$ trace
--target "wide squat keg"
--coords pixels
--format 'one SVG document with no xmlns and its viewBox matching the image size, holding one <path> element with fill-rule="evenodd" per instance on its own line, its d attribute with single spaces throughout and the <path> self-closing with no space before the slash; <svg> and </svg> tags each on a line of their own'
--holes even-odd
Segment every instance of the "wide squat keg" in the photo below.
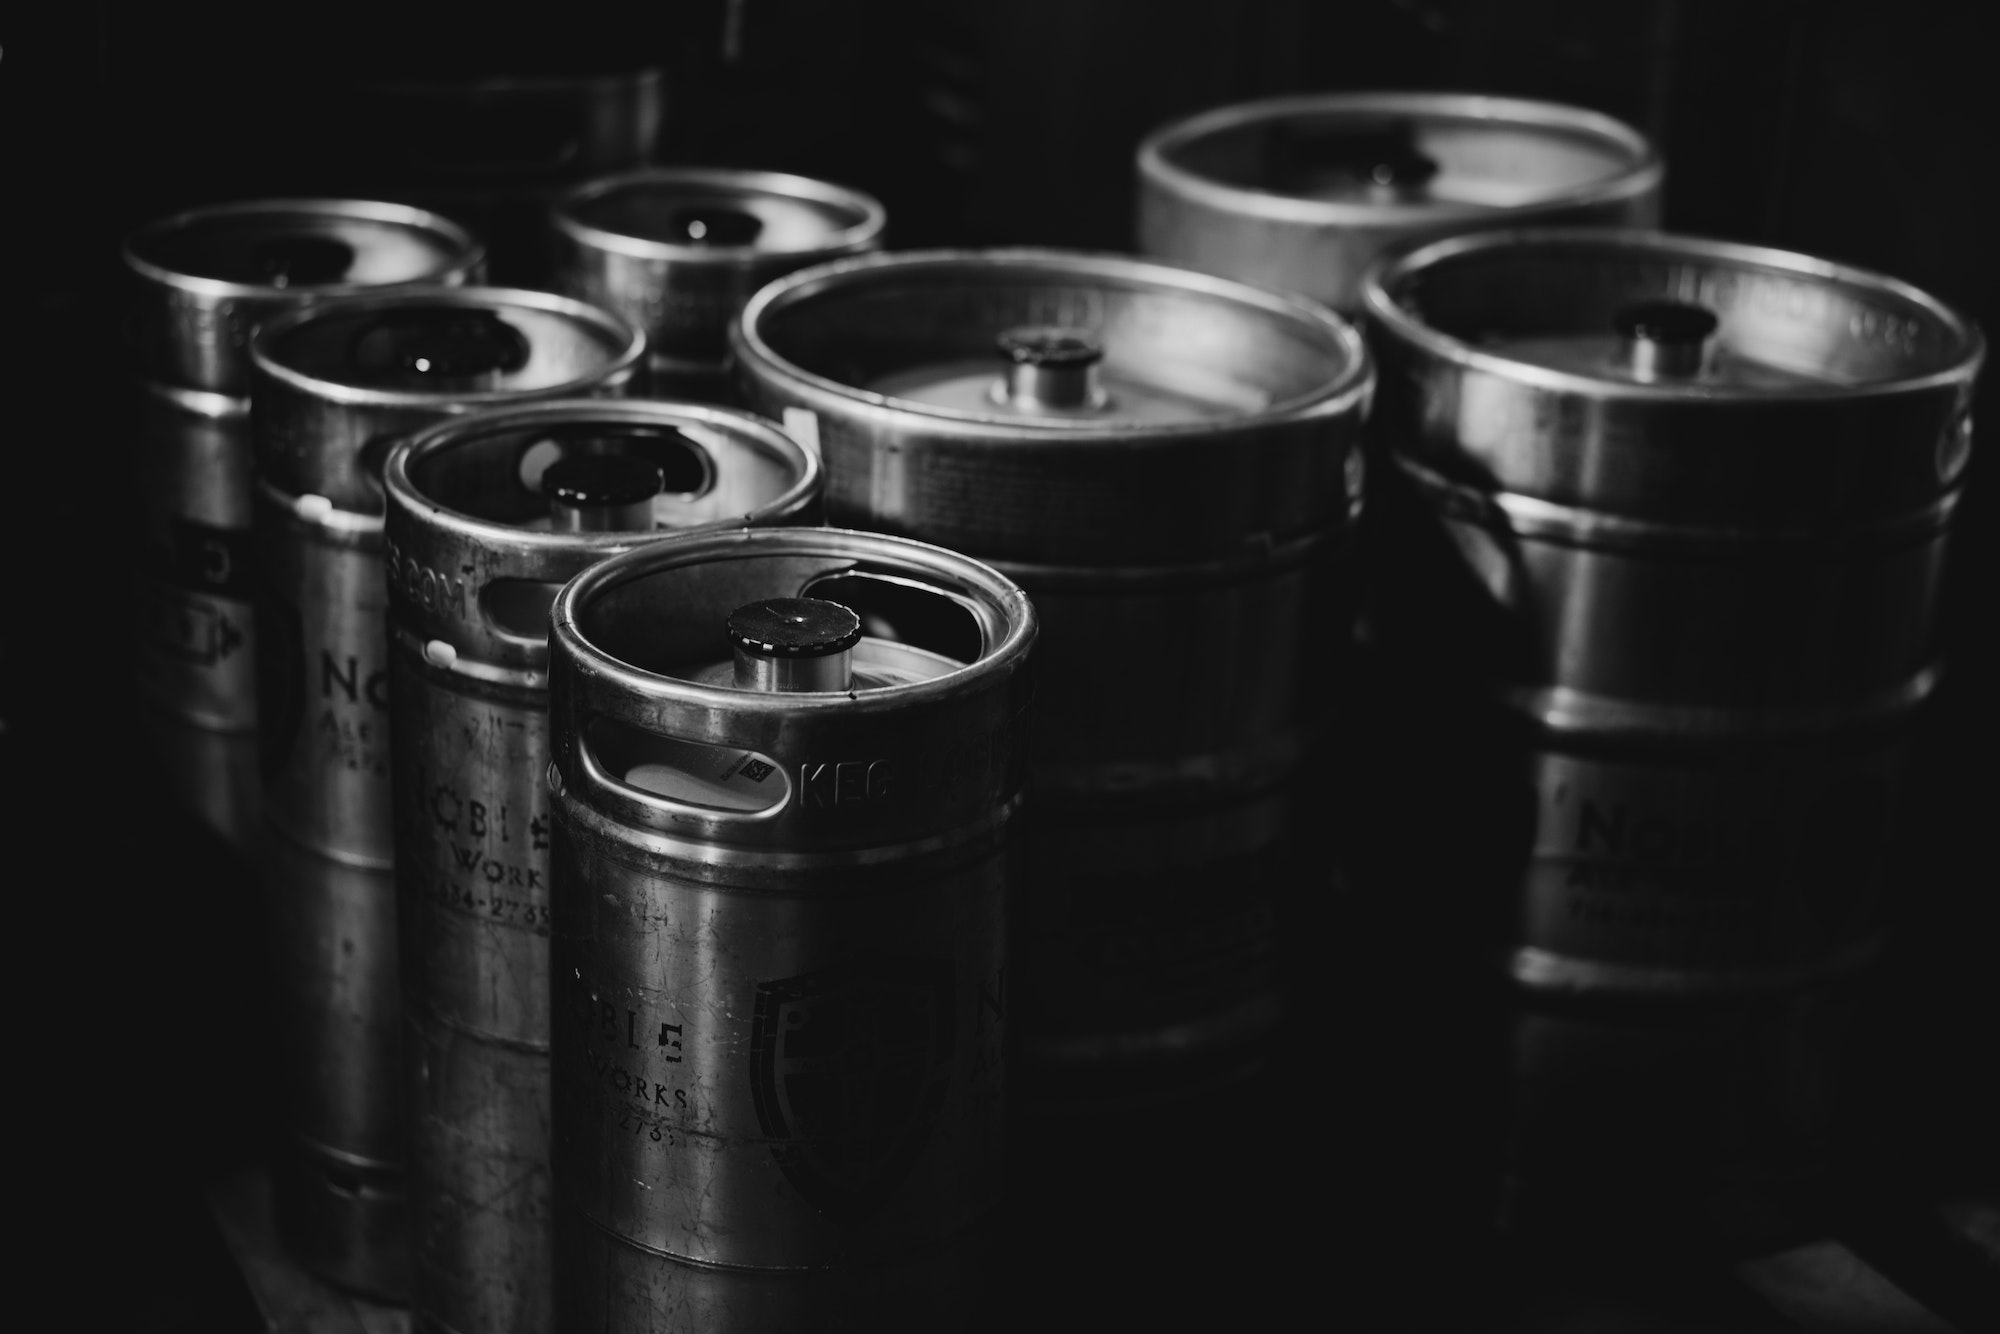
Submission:
<svg viewBox="0 0 2000 1334">
<path fill-rule="evenodd" d="M 728 329 L 752 293 L 774 278 L 815 263 L 875 250 L 882 244 L 886 213 L 878 202 L 857 190 L 809 178 L 762 171 L 687 167 L 643 170 L 589 182 L 557 200 L 554 210 L 556 289 L 620 314 L 647 332 L 653 394 L 728 402 L 736 395 L 728 376 Z"/>
<path fill-rule="evenodd" d="M 122 258 L 133 276 L 130 331 L 141 376 L 139 485 L 144 543 L 138 602 L 138 674 L 165 791 L 241 849 L 251 846 L 257 826 L 251 460 L 249 420 L 250 336 L 259 322 L 283 311 L 358 289 L 413 283 L 459 283 L 476 274 L 483 251 L 462 228 L 436 215 L 399 205 L 345 200 L 279 199 L 222 204 L 166 217 L 138 230 L 126 242 Z"/>
<path fill-rule="evenodd" d="M 1480 693 L 1523 724 L 1518 773 L 1533 791 L 1516 866 L 1500 868 L 1512 975 L 1533 987 L 1663 995 L 1769 988 L 1841 971 L 1876 946 L 1878 878 L 1910 715 L 1936 679 L 1934 616 L 1950 518 L 1962 492 L 1981 335 L 1935 299 L 1891 279 L 1784 252 L 1645 232 L 1540 231 L 1451 238 L 1386 261 L 1367 281 L 1384 376 L 1375 418 L 1387 461 L 1371 509 L 1371 624 L 1385 651 L 1447 693 Z"/>
<path fill-rule="evenodd" d="M 264 866 L 285 1064 L 283 1115 L 290 1150 L 276 1167 L 279 1224 L 302 1261 L 337 1282 L 377 1294 L 400 1295 L 408 1268 L 401 1185 L 404 1144 L 400 1003 L 396 969 L 382 464 L 398 440 L 447 416 L 534 400 L 616 392 L 632 378 L 643 352 L 643 337 L 611 315 L 551 294 L 488 288 L 432 289 L 334 300 L 266 322 L 253 344 L 258 545 L 264 583 L 258 607 L 260 736 L 266 827 Z"/>
<path fill-rule="evenodd" d="M 1270 288 L 1307 295 L 1347 312 L 1360 310 L 1362 274 L 1379 253 L 1400 243 L 1445 234 L 1522 225 L 1655 226 L 1664 168 L 1642 135 L 1608 116 L 1560 104 L 1476 95 L 1416 92 L 1364 92 L 1283 97 L 1217 108 L 1168 124 L 1143 140 L 1138 151 L 1138 248 L 1143 254 Z"/>
<path fill-rule="evenodd" d="M 585 571 L 555 601 L 551 646 L 555 1268 L 559 1327 L 600 1330 L 949 1327 L 966 1319 L 966 1232 L 996 1204 L 1001 1189 L 1010 839 L 1027 776 L 1028 659 L 1037 617 L 1020 587 L 967 557 L 894 537 L 830 529 L 748 530 L 662 539 Z"/>
<path fill-rule="evenodd" d="M 1033 1101 L 1202 1084 L 1240 1071 L 1278 1020 L 1277 873 L 1295 781 L 1334 698 L 1338 649 L 1348 632 L 1345 549 L 1361 481 L 1358 437 L 1374 374 L 1358 334 L 1320 306 L 1195 273 L 1116 257 L 1037 251 L 915 253 L 845 261 L 784 278 L 753 297 L 738 328 L 738 358 L 754 405 L 817 435 L 827 464 L 829 520 L 914 536 L 985 559 L 1029 589 L 1044 620 L 1034 865 L 1017 970 Z"/>
<path fill-rule="evenodd" d="M 396 449 L 386 463 L 396 870 L 411 1122 L 409 1194 L 414 1247 L 411 1303 L 420 1326 L 446 1330 L 541 1331 L 551 1330 L 548 1129 L 549 982 L 547 630 L 550 605 L 563 582 L 597 561 L 668 531 L 799 522 L 818 508 L 819 461 L 763 420 L 727 410 L 643 401 L 585 400 L 517 407 L 448 420 Z"/>
</svg>

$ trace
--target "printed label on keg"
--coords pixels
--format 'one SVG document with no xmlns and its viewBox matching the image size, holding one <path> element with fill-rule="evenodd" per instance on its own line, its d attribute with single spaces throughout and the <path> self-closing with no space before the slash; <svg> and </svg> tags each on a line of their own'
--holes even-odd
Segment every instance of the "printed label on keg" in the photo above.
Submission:
<svg viewBox="0 0 2000 1334">
<path fill-rule="evenodd" d="M 549 822 L 546 814 L 502 797 L 474 795 L 426 768 L 418 768 L 412 778 L 432 852 L 437 874 L 423 879 L 423 890 L 431 902 L 454 911 L 546 936 L 549 924 L 546 857 L 549 846 Z M 494 713 L 487 720 L 497 723 L 509 721 Z M 407 774 L 398 774 L 399 789 Z"/>
</svg>

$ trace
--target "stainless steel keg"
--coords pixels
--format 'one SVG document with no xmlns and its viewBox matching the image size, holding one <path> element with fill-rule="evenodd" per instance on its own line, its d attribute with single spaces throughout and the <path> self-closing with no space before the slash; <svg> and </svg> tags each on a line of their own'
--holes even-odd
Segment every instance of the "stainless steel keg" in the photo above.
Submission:
<svg viewBox="0 0 2000 1334">
<path fill-rule="evenodd" d="M 1934 606 L 1970 446 L 1971 387 L 1984 350 L 1977 330 L 1930 297 L 1891 279 L 1784 252 L 1642 232 L 1534 231 L 1453 238 L 1386 260 L 1367 280 L 1384 377 L 1375 419 L 1385 451 L 1371 512 L 1373 591 L 1367 620 L 1383 649 L 1445 690 L 1481 692 L 1537 729 L 1522 751 L 1523 774 L 1538 796 L 1510 945 L 1516 978 L 1535 987 L 1682 992 L 1787 985 L 1852 964 L 1872 938 L 1873 879 L 1911 713 L 1937 677 Z"/>
<path fill-rule="evenodd" d="M 1523 225 L 1656 226 L 1663 167 L 1643 136 L 1608 116 L 1560 104 L 1478 95 L 1419 92 L 1362 92 L 1281 97 L 1214 109 L 1165 125 L 1142 142 L 1138 151 L 1138 247 L 1141 253 L 1254 284 L 1313 297 L 1344 311 L 1359 311 L 1362 274 L 1379 253 L 1397 244 L 1445 234 Z"/>
<path fill-rule="evenodd" d="M 597 561 L 668 531 L 799 522 L 816 511 L 822 479 L 818 460 L 763 420 L 720 408 L 591 399 L 509 408 L 446 421 L 397 448 L 384 465 L 399 933 L 411 1107 L 409 1189 L 414 1264 L 411 1304 L 418 1322 L 445 1330 L 546 1331 L 553 1328 L 548 1152 L 548 609 L 563 582 Z"/>
<path fill-rule="evenodd" d="M 249 338 L 260 320 L 356 289 L 417 283 L 459 283 L 476 274 L 483 250 L 462 228 L 436 215 L 399 205 L 347 200 L 280 199 L 222 204 L 164 218 L 134 232 L 122 252 L 134 286 L 129 325 L 141 375 L 139 486 L 144 527 L 144 567 L 138 601 L 138 676 L 164 788 L 234 844 L 248 849 L 257 826 L 249 404 Z"/>
<path fill-rule="evenodd" d="M 282 1031 L 288 1043 L 283 1118 L 291 1147 L 277 1175 L 279 1222 L 302 1261 L 335 1281 L 367 1292 L 400 1296 L 406 1282 L 407 1240 L 402 1229 L 403 1098 L 395 933 L 382 462 L 400 439 L 445 417 L 527 401 L 617 392 L 637 370 L 644 338 L 611 315 L 551 294 L 488 288 L 433 288 L 331 301 L 265 322 L 254 343 L 253 410 L 257 468 L 255 523 L 263 581 L 257 610 L 260 738 L 266 821 L 265 867 Z"/>
<path fill-rule="evenodd" d="M 554 206 L 556 289 L 620 314 L 647 332 L 652 393 L 724 402 L 735 395 L 728 376 L 728 329 L 751 294 L 770 280 L 809 265 L 880 248 L 886 220 L 882 205 L 864 193 L 820 180 L 771 172 L 718 168 L 683 167 L 642 170 L 592 181 L 564 195 Z"/>
<path fill-rule="evenodd" d="M 1040 251 L 919 252 L 844 261 L 783 278 L 752 298 L 736 331 L 737 359 L 754 406 L 818 437 L 827 465 L 829 519 L 934 541 L 988 561 L 1030 590 L 1042 618 L 1035 864 L 1019 952 L 1024 1050 L 1034 1102 L 1204 1082 L 1241 1068 L 1276 1023 L 1277 864 L 1298 774 L 1328 713 L 1348 622 L 1346 546 L 1361 484 L 1360 428 L 1374 376 L 1358 334 L 1322 307 L 1201 274 L 1117 257 Z"/>
<path fill-rule="evenodd" d="M 898 538 L 833 529 L 747 529 L 667 538 L 593 567 L 567 585 L 554 604 L 551 644 L 552 1030 L 558 1324 L 589 1329 L 744 1328 L 819 1291 L 877 1294 L 885 1318 L 935 1290 L 919 1276 L 962 1265 L 962 1237 L 999 1199 L 1006 1025 L 1010 1003 L 1006 922 L 1011 834 L 1027 777 L 1028 656 L 1038 625 L 1024 591 L 967 557 Z M 727 1281 L 741 1271 L 805 1271 L 744 1284 Z"/>
</svg>

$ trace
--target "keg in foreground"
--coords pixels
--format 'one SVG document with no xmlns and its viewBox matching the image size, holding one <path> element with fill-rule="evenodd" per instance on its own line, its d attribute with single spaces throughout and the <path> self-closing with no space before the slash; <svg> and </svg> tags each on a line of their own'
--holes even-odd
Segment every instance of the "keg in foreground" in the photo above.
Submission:
<svg viewBox="0 0 2000 1334">
<path fill-rule="evenodd" d="M 882 205 L 861 191 L 805 177 L 739 169 L 683 167 L 649 169 L 592 181 L 559 198 L 552 212 L 557 290 L 622 315 L 647 333 L 652 394 L 727 402 L 736 396 L 728 375 L 728 329 L 752 293 L 770 280 L 809 265 L 880 248 L 886 219 Z"/>
<path fill-rule="evenodd" d="M 463 229 L 442 217 L 400 205 L 350 200 L 278 199 L 216 205 L 160 219 L 132 234 L 122 255 L 134 278 L 130 328 L 141 382 L 139 488 L 144 528 L 143 579 L 138 601 L 138 676 L 162 787 L 238 848 L 250 848 L 257 826 L 251 452 L 249 420 L 250 338 L 258 322 L 289 309 L 359 289 L 420 283 L 460 283 L 476 273 L 483 250 Z"/>
<path fill-rule="evenodd" d="M 1656 226 L 1663 167 L 1653 148 L 1637 131 L 1605 115 L 1560 104 L 1478 95 L 1417 92 L 1362 92 L 1290 96 L 1222 107 L 1167 124 L 1138 148 L 1138 248 L 1142 254 L 1277 290 L 1304 294 L 1343 311 L 1360 311 L 1362 275 L 1377 255 L 1394 246 L 1432 236 L 1505 227 L 1569 225 Z"/>
<path fill-rule="evenodd" d="M 1147 1096 L 1211 1084 L 1253 1067 L 1283 1008 L 1276 967 L 1281 869 L 1300 774 L 1329 718 L 1350 623 L 1347 547 L 1361 482 L 1360 429 L 1374 377 L 1355 330 L 1320 306 L 1184 270 L 1117 257 L 1043 251 L 921 252 L 844 261 L 783 278 L 753 297 L 737 330 L 737 357 L 753 404 L 769 415 L 812 420 L 828 470 L 828 519 L 933 541 L 989 562 L 1028 589 L 1043 620 L 1033 860 L 1016 971 L 1031 1102 Z"/>
<path fill-rule="evenodd" d="M 1460 236 L 1397 256 L 1370 274 L 1367 299 L 1384 373 L 1374 421 L 1385 449 L 1370 510 L 1370 632 L 1413 682 L 1482 698 L 1529 726 L 1518 760 L 1537 807 L 1522 863 L 1497 890 L 1517 905 L 1507 940 L 1514 978 L 1534 988 L 1665 995 L 1802 985 L 1861 963 L 1880 938 L 1874 903 L 1909 722 L 1937 678 L 1935 611 L 1951 516 L 1964 488 L 1974 378 L 1984 351 L 1977 329 L 1932 298 L 1892 279 L 1785 252 L 1650 233 L 1554 231 Z"/>
<path fill-rule="evenodd" d="M 261 771 L 264 779 L 264 866 L 274 976 L 286 1049 L 282 1120 L 287 1145 L 274 1172 L 279 1227 L 302 1262 L 337 1283 L 379 1295 L 401 1297 L 408 1267 L 403 1205 L 404 1122 L 390 782 L 390 709 L 381 466 L 400 439 L 445 417 L 535 400 L 615 393 L 635 375 L 643 337 L 611 315 L 551 294 L 490 288 L 431 288 L 334 300 L 266 323 L 255 340 L 256 533 L 263 581 L 257 610 Z"/>
<path fill-rule="evenodd" d="M 561 1328 L 634 1330 L 868 1327 L 946 1327 L 966 1318 L 952 1278 L 963 1270 L 970 1232 L 997 1203 L 1002 1185 L 1004 1038 L 1011 1002 L 1006 921 L 1013 830 L 1027 776 L 1028 662 L 1038 618 L 1019 586 L 968 557 L 894 537 L 831 529 L 752 529 L 666 538 L 588 569 L 558 595 L 551 628 L 552 1028 L 557 1311 Z"/>
<path fill-rule="evenodd" d="M 670 531 L 796 523 L 817 509 L 821 478 L 818 460 L 762 419 L 712 407 L 605 399 L 536 404 L 448 420 L 397 448 L 384 467 L 399 941 L 410 1101 L 409 1202 L 413 1250 L 411 1305 L 421 1327 L 528 1334 L 553 1329 L 548 1151 L 549 934 L 547 644 L 548 610 L 563 582 L 599 560 Z"/>
</svg>

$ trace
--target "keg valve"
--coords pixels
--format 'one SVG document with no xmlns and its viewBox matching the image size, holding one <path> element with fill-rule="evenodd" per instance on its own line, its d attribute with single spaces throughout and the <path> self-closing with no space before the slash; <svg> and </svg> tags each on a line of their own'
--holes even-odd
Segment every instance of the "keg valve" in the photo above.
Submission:
<svg viewBox="0 0 2000 1334">
<path fill-rule="evenodd" d="M 1712 337 L 1720 322 L 1710 310 L 1699 305 L 1663 300 L 1638 303 L 1620 309 L 1613 319 L 1621 342 L 1622 363 L 1633 377 L 1643 382 L 1694 378 L 1704 370 Z"/>
<path fill-rule="evenodd" d="M 727 628 L 733 651 L 735 687 L 766 692 L 837 692 L 851 688 L 852 650 L 861 637 L 861 621 L 854 611 L 840 603 L 814 598 L 771 598 L 739 606 L 728 618 Z"/>
<path fill-rule="evenodd" d="M 1004 379 L 995 385 L 993 397 L 1001 405 L 1025 412 L 1100 409 L 1108 399 L 1098 379 L 1097 368 L 1103 357 L 1103 347 L 1092 333 L 1082 329 L 1058 326 L 1019 326 L 1000 333 L 996 347 L 1008 363 Z"/>
<path fill-rule="evenodd" d="M 633 455 L 576 453 L 551 462 L 542 473 L 540 487 L 549 504 L 552 531 L 559 532 L 651 531 L 655 526 L 652 500 L 664 490 L 660 467 Z"/>
</svg>

